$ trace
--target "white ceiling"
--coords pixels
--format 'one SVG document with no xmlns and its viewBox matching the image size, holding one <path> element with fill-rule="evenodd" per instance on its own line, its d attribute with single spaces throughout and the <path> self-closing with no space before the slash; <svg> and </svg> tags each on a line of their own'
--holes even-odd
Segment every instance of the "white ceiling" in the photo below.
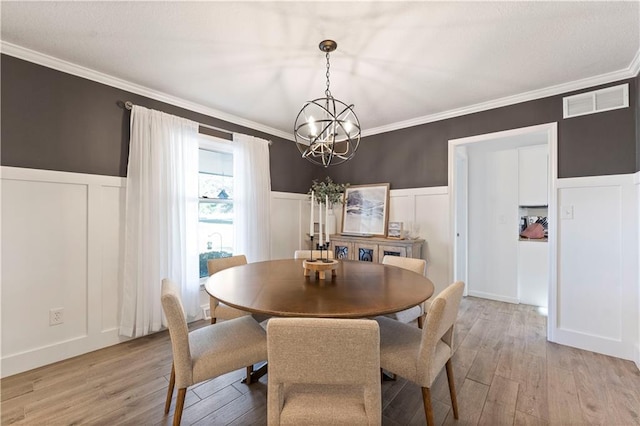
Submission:
<svg viewBox="0 0 640 426">
<path fill-rule="evenodd" d="M 317 44 L 328 37 L 337 41 L 339 49 L 331 55 L 331 92 L 337 99 L 354 104 L 365 134 L 401 126 L 472 106 L 524 94 L 541 93 L 577 81 L 605 75 L 625 75 L 637 66 L 640 43 L 640 2 L 205 2 L 1 2 L 1 34 L 4 48 L 19 46 L 75 64 L 226 114 L 225 118 L 236 117 L 291 135 L 294 119 L 305 101 L 324 96 L 326 59 Z"/>
</svg>

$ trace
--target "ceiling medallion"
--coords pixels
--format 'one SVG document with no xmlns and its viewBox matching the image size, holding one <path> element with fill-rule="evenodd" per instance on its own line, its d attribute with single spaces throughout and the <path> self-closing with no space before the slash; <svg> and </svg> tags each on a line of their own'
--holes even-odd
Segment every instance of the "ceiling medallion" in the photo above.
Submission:
<svg viewBox="0 0 640 426">
<path fill-rule="evenodd" d="M 325 97 L 306 102 L 296 117 L 294 128 L 295 141 L 302 156 L 311 162 L 326 167 L 343 163 L 353 158 L 360 142 L 361 132 L 360 123 L 353 109 L 354 105 L 349 105 L 333 97 L 330 91 L 330 70 L 329 53 L 337 49 L 337 43 L 332 40 L 324 40 L 319 45 L 320 50 L 326 54 L 326 84 Z"/>
</svg>

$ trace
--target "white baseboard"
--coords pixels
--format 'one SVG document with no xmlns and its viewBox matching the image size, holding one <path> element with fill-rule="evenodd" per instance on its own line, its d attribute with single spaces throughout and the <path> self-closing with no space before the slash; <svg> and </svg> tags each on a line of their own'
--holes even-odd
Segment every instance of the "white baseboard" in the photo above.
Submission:
<svg viewBox="0 0 640 426">
<path fill-rule="evenodd" d="M 470 296 L 499 301 L 509 303 L 515 304 L 519 304 L 519 300 L 516 298 L 509 297 L 501 295 L 490 293 L 469 290 L 467 295 Z"/>
<path fill-rule="evenodd" d="M 104 332 L 99 336 L 83 336 L 65 341 L 27 351 L 6 356 L 2 358 L 1 377 L 3 378 L 39 367 L 57 362 L 93 351 L 120 343 L 131 339 L 131 338 L 120 336 L 117 329 L 113 329 Z"/>
</svg>

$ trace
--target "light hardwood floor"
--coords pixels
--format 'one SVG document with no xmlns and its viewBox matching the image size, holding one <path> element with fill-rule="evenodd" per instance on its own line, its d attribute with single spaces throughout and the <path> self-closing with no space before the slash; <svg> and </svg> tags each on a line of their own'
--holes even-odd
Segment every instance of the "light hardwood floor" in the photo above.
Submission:
<svg viewBox="0 0 640 426">
<path fill-rule="evenodd" d="M 469 297 L 462 300 L 457 324 L 456 353 L 453 359 L 460 415 L 457 423 L 452 416 L 445 374 L 441 374 L 432 388 L 436 424 L 528 425 L 549 424 L 557 425 L 580 424 L 623 425 L 640 424 L 640 373 L 632 362 L 546 342 L 546 319 L 532 306 L 509 304 Z M 165 418 L 163 410 L 171 362 L 171 351 L 168 333 L 163 332 L 3 379 L 1 383 L 1 424 L 67 424 L 141 425 L 170 424 L 175 404 L 175 394 L 170 415 Z M 268 375 L 249 387 L 240 383 L 244 370 L 239 370 L 193 387 L 187 393 L 182 423 L 202 425 L 266 425 L 266 386 Z M 420 388 L 399 378 L 382 384 L 383 425 L 425 424 Z"/>
</svg>

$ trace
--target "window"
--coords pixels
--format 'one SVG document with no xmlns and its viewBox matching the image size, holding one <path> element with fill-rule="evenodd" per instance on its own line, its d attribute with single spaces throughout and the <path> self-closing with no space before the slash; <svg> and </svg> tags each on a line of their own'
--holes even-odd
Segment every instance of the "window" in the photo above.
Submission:
<svg viewBox="0 0 640 426">
<path fill-rule="evenodd" d="M 200 278 L 208 276 L 207 269 L 207 259 L 232 256 L 234 248 L 234 227 L 233 223 L 234 209 L 233 196 L 234 192 L 233 181 L 233 153 L 202 148 L 202 143 L 199 152 L 199 242 Z"/>
</svg>

